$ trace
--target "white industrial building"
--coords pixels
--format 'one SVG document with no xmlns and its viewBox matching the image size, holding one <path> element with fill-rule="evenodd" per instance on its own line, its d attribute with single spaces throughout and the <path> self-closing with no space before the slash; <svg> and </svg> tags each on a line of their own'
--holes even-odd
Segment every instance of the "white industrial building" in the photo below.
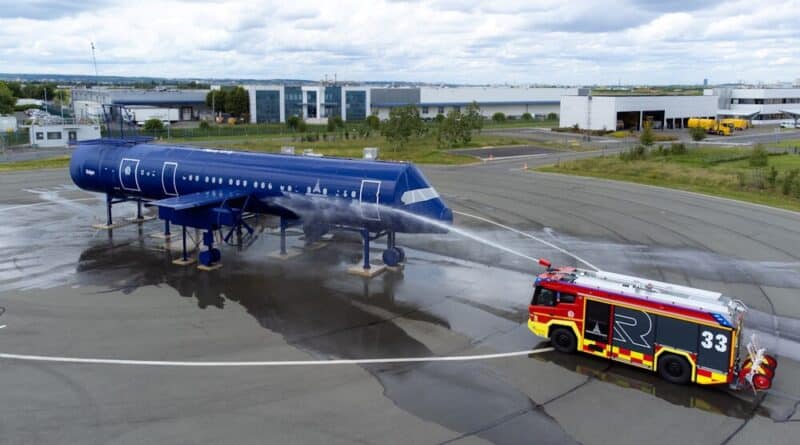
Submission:
<svg viewBox="0 0 800 445">
<path fill-rule="evenodd" d="M 686 128 L 689 117 L 706 117 L 713 118 L 717 112 L 717 97 L 710 96 L 590 96 L 587 90 L 582 90 L 580 95 L 562 96 L 560 107 L 560 127 L 577 127 L 585 129 L 612 131 L 626 129 L 640 130 L 644 122 L 651 121 L 654 129 Z"/>
<path fill-rule="evenodd" d="M 622 96 L 591 96 L 588 89 L 580 89 L 579 94 L 563 96 L 560 101 L 560 127 L 571 127 L 577 125 L 581 128 L 596 130 L 641 129 L 644 121 L 652 121 L 654 129 L 685 128 L 690 117 L 712 118 L 737 117 L 749 119 L 754 125 L 769 124 L 778 124 L 786 120 L 791 120 L 800 114 L 800 88 L 715 88 L 704 90 L 703 95 L 683 96 Z"/>
<path fill-rule="evenodd" d="M 498 111 L 511 118 L 520 118 L 524 113 L 529 113 L 534 117 L 542 118 L 551 113 L 558 113 L 561 96 L 577 94 L 578 88 L 517 87 L 497 86 L 473 87 L 436 87 L 425 86 L 412 88 L 372 88 L 371 110 L 382 119 L 386 119 L 392 107 L 412 104 L 418 106 L 422 119 L 433 119 L 439 114 L 445 115 L 452 110 L 462 110 L 474 101 L 479 105 L 482 115 L 489 118 Z"/>
<path fill-rule="evenodd" d="M 718 97 L 719 116 L 749 116 L 754 124 L 779 124 L 782 120 L 792 119 L 800 110 L 800 88 L 724 88 L 705 89 L 704 94 Z"/>
<path fill-rule="evenodd" d="M 527 112 L 536 117 L 544 118 L 548 113 L 558 113 L 560 97 L 576 93 L 578 88 L 503 87 L 435 87 L 431 86 L 411 87 L 376 87 L 360 85 L 343 85 L 332 83 L 299 85 L 251 85 L 246 87 L 250 98 L 250 119 L 252 123 L 271 122 L 285 122 L 289 116 L 298 116 L 311 123 L 324 123 L 329 116 L 338 116 L 347 121 L 360 121 L 372 114 L 386 120 L 392 107 L 416 105 L 423 119 L 433 119 L 439 114 L 445 115 L 452 110 L 462 110 L 473 101 L 479 104 L 483 116 L 490 117 L 498 111 L 512 118 L 518 118 Z"/>
<path fill-rule="evenodd" d="M 65 147 L 86 140 L 99 139 L 101 135 L 100 125 L 96 123 L 87 124 L 64 122 L 66 123 L 38 123 L 34 122 L 29 129 L 30 145 L 33 147 Z"/>
</svg>

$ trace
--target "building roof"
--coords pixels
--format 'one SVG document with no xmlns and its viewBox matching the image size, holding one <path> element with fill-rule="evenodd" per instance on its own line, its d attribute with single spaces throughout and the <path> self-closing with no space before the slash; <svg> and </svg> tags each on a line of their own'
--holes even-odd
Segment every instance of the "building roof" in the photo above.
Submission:
<svg viewBox="0 0 800 445">
<path fill-rule="evenodd" d="M 796 108 L 798 109 L 784 109 L 780 110 L 781 112 L 792 116 L 796 118 L 800 118 L 800 108 Z"/>
<path fill-rule="evenodd" d="M 726 109 L 719 109 L 716 114 L 718 115 L 737 116 L 751 118 L 759 114 L 759 111 L 738 110 Z"/>
<path fill-rule="evenodd" d="M 557 100 L 533 100 L 529 101 L 475 101 L 480 105 L 490 106 L 495 105 L 557 105 L 561 102 Z M 422 102 L 413 105 L 429 107 L 442 106 L 465 106 L 469 105 L 474 101 L 462 102 Z M 391 102 L 376 103 L 372 102 L 370 106 L 377 107 L 390 107 L 412 105 L 411 103 Z"/>
<path fill-rule="evenodd" d="M 96 88 L 76 90 L 73 94 L 73 98 L 79 100 L 83 100 L 83 94 L 103 97 L 99 100 L 105 103 L 124 105 L 190 104 L 204 104 L 208 90 L 156 90 L 134 89 L 106 89 Z"/>
</svg>

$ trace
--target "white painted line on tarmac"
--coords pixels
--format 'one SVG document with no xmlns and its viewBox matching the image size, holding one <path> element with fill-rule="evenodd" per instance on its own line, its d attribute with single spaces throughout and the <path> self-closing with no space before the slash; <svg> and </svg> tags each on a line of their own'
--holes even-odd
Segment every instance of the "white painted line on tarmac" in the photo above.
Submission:
<svg viewBox="0 0 800 445">
<path fill-rule="evenodd" d="M 592 269 L 599 271 L 600 269 L 591 263 L 572 253 L 556 245 L 538 237 L 522 231 L 483 217 L 467 213 L 453 210 L 453 213 L 479 220 L 486 222 L 534 240 L 546 245 L 580 262 Z"/>
<path fill-rule="evenodd" d="M 423 362 L 454 362 L 486 360 L 538 354 L 553 351 L 552 346 L 538 349 L 499 353 L 459 356 L 408 357 L 394 358 L 353 359 L 307 360 L 285 361 L 162 361 L 67 357 L 0 353 L 0 359 L 73 364 L 119 365 L 178 367 L 265 367 L 298 366 L 349 365 L 418 363 Z"/>
<path fill-rule="evenodd" d="M 7 327 L 7 325 L 0 325 L 0 329 L 3 329 Z"/>
</svg>

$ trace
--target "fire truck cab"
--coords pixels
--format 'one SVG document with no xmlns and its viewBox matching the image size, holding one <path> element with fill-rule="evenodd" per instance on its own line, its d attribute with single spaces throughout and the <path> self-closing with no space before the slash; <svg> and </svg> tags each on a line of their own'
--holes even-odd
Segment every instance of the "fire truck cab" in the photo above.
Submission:
<svg viewBox="0 0 800 445">
<path fill-rule="evenodd" d="M 578 351 L 621 362 L 655 372 L 672 383 L 728 384 L 737 389 L 744 387 L 762 390 L 770 388 L 777 364 L 776 360 L 757 345 L 755 336 L 747 343 L 746 353 L 740 355 L 741 331 L 746 306 L 742 302 L 715 292 L 607 272 L 586 270 L 569 267 L 552 268 L 546 260 L 541 261 L 549 270 L 537 277 L 529 310 L 528 328 L 538 336 L 550 339 L 555 350 L 567 353 Z"/>
</svg>

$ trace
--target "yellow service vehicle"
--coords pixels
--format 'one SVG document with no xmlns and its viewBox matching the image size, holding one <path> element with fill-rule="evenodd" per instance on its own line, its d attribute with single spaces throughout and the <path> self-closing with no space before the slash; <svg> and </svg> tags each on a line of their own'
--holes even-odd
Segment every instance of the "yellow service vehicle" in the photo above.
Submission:
<svg viewBox="0 0 800 445">
<path fill-rule="evenodd" d="M 750 127 L 749 123 L 746 119 L 730 118 L 724 118 L 726 119 L 721 119 L 721 123 L 727 125 L 731 126 L 735 130 L 740 130 L 738 131 L 744 130 Z"/>
<path fill-rule="evenodd" d="M 732 126 L 724 123 L 718 122 L 720 123 L 716 123 L 707 131 L 714 134 L 725 136 L 730 136 L 732 133 Z"/>
</svg>

